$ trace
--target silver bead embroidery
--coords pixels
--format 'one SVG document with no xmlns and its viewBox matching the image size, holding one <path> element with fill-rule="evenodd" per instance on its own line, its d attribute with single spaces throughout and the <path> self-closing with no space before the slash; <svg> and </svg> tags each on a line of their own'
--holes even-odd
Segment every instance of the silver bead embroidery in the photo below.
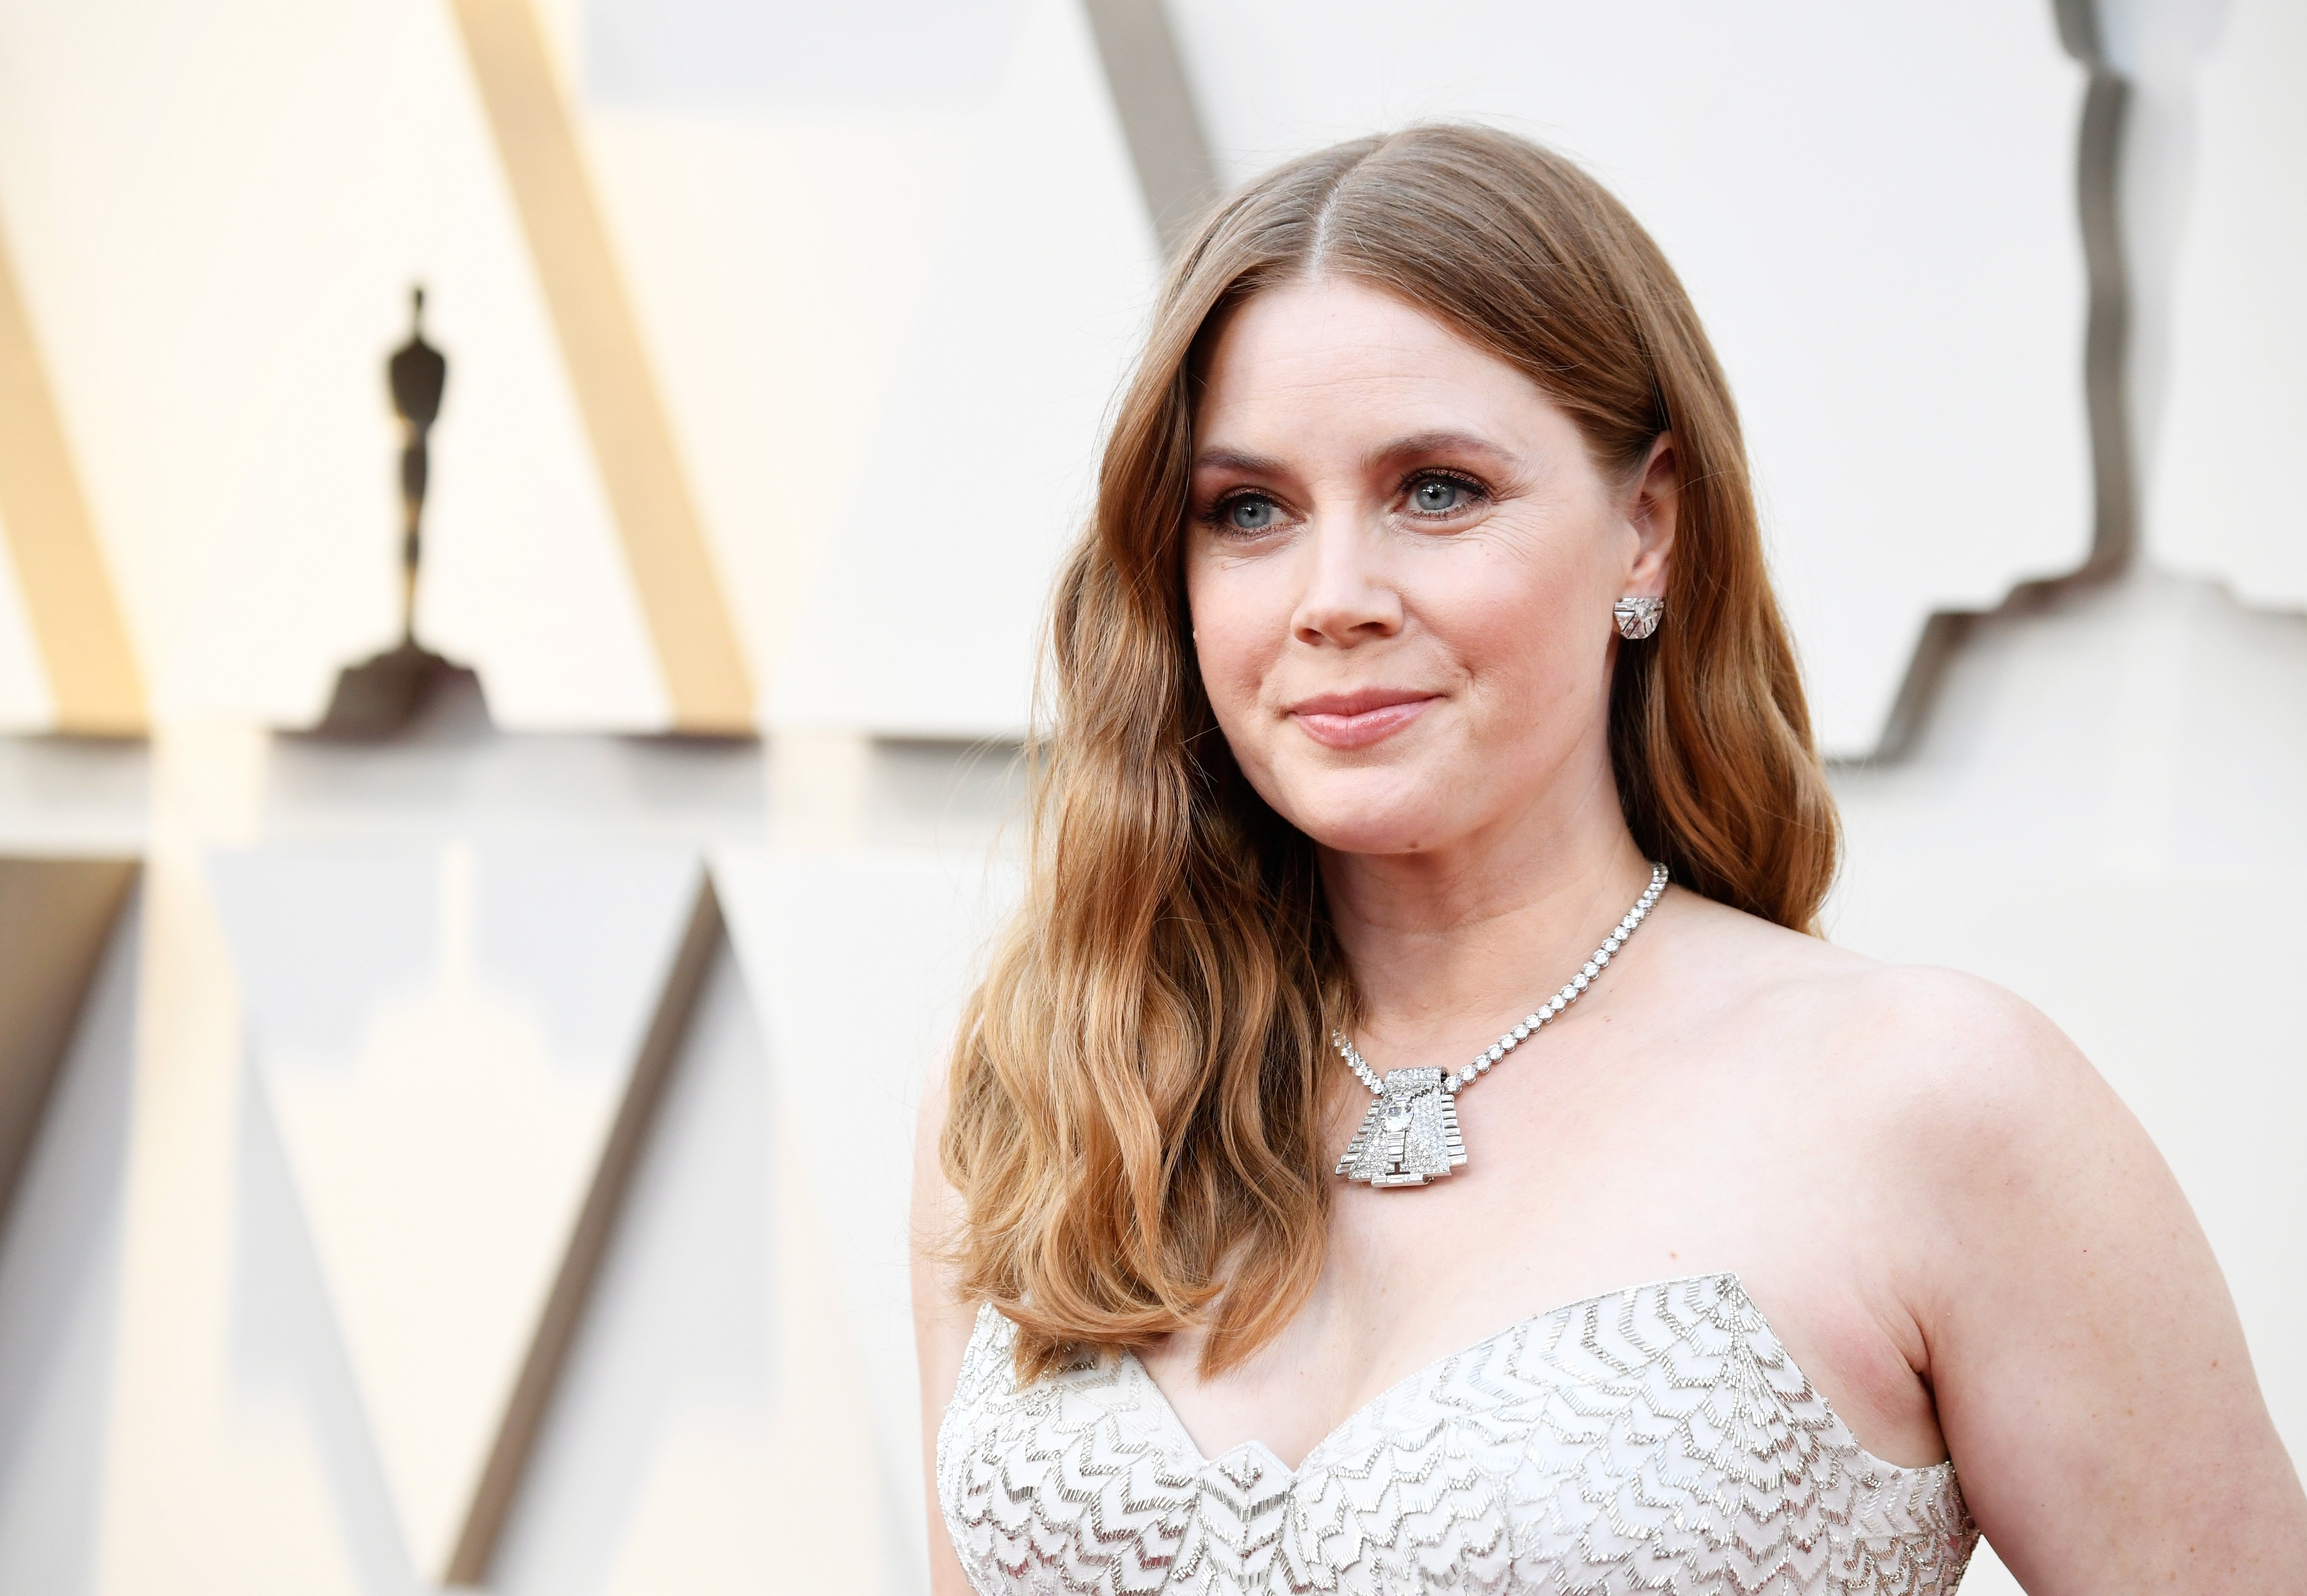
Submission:
<svg viewBox="0 0 2307 1596">
<path fill-rule="evenodd" d="M 990 1308 L 982 1310 L 938 1438 L 935 1477 L 946 1529 L 979 1596 L 1109 1596 L 1156 1592 L 1232 1596 L 1317 1591 L 1366 1596 L 1452 1590 L 1497 1596 L 1950 1596 L 1977 1540 L 1951 1464 L 1903 1470 L 1865 1453 L 1786 1353 L 1733 1276 L 1719 1275 L 1637 1287 L 1547 1311 L 1415 1373 L 1349 1418 L 1291 1470 L 1256 1441 L 1204 1459 L 1141 1364 L 1127 1353 L 1019 1387 L 1013 1376 L 1014 1327 Z"/>
</svg>

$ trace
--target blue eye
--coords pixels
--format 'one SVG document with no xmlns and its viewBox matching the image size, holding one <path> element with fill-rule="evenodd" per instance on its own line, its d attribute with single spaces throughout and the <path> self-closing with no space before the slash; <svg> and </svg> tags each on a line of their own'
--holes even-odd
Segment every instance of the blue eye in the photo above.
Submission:
<svg viewBox="0 0 2307 1596">
<path fill-rule="evenodd" d="M 1274 525 L 1275 508 L 1271 500 L 1252 497 L 1235 499 L 1225 508 L 1224 517 L 1227 525 L 1234 529 L 1250 532 L 1266 530 Z"/>
<path fill-rule="evenodd" d="M 1434 515 L 1446 514 L 1465 507 L 1472 496 L 1465 484 L 1445 478 L 1428 478 L 1415 485 L 1411 495 L 1412 508 L 1422 514 Z"/>
</svg>

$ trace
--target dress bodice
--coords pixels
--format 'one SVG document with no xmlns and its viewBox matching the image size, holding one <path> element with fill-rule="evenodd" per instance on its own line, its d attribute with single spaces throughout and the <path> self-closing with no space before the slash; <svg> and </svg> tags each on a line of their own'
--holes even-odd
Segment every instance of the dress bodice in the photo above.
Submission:
<svg viewBox="0 0 2307 1596">
<path fill-rule="evenodd" d="M 1352 1415 L 1291 1469 L 1257 1441 L 1205 1459 L 1141 1362 L 1127 1353 L 1019 1387 L 1013 1375 L 1014 1326 L 989 1306 L 982 1310 L 937 1440 L 937 1489 L 948 1530 L 979 1596 L 1325 1592 L 1379 1596 L 1445 1591 L 1513 1596 L 1872 1593 L 1935 1596 L 1954 1591 L 1977 1540 L 1951 1463 L 1908 1470 L 1863 1450 L 1786 1352 L 1734 1276 L 1722 1274 L 1642 1285 L 1548 1310 L 1415 1372 Z"/>
</svg>

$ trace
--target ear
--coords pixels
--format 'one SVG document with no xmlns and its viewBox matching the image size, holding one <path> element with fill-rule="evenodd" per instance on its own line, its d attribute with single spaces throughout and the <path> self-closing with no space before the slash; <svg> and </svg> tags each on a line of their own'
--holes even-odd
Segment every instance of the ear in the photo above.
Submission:
<svg viewBox="0 0 2307 1596">
<path fill-rule="evenodd" d="M 1625 505 L 1626 520 L 1637 538 L 1624 591 L 1627 596 L 1663 597 L 1666 593 L 1676 535 L 1681 470 L 1672 432 L 1658 437 L 1631 485 Z"/>
</svg>

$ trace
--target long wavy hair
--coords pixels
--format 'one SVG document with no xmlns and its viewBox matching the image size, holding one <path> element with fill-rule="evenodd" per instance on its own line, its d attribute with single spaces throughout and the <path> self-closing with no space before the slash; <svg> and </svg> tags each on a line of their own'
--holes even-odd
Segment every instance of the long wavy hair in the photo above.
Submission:
<svg viewBox="0 0 2307 1596">
<path fill-rule="evenodd" d="M 1354 991 L 1329 921 L 1311 841 L 1265 806 L 1238 770 L 1196 674 L 1182 574 L 1199 348 L 1224 312 L 1269 286 L 1315 277 L 1354 278 L 1427 311 L 1524 373 L 1574 419 L 1599 469 L 1628 481 L 1671 431 L 1681 482 L 1665 627 L 1617 658 L 1608 713 L 1615 782 L 1634 839 L 1685 888 L 1781 925 L 1810 930 L 1836 866 L 1838 832 L 1791 648 L 1768 578 L 1740 428 L 1727 383 L 1685 293 L 1652 239 L 1600 184 L 1564 157 L 1508 134 L 1462 126 L 1426 126 L 1344 143 L 1292 161 L 1234 193 L 1208 215 L 1171 272 L 1103 453 L 1094 513 L 1062 566 L 1051 610 L 1046 736 L 1033 751 L 1027 888 L 958 1029 L 939 1156 L 966 1214 L 951 1248 L 961 1293 L 1012 1318 L 1021 1378 L 1199 1324 L 1211 1374 L 1237 1364 L 1273 1337 L 1303 1304 L 1323 1265 L 1330 1192 L 1320 1161 L 1329 1028 L 1351 1018 Z"/>
</svg>

